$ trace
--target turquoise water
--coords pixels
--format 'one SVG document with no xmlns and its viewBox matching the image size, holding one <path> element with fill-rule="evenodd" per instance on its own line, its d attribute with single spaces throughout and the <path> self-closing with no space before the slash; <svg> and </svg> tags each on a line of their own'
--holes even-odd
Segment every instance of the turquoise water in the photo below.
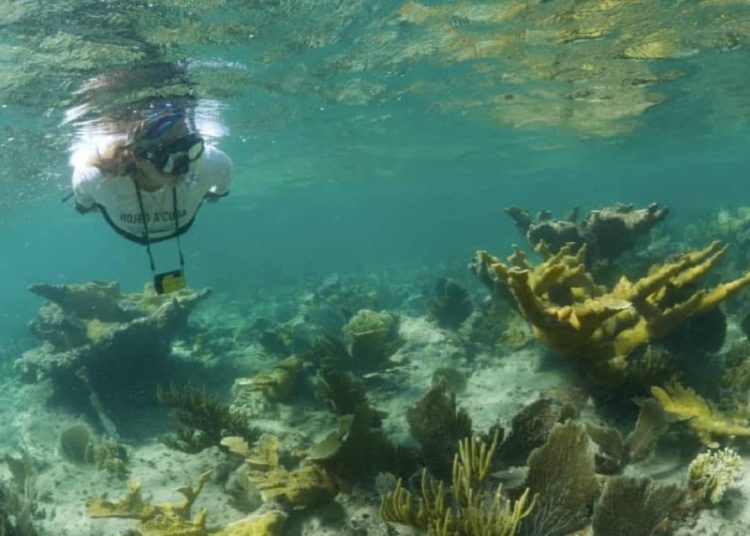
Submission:
<svg viewBox="0 0 750 536">
<path fill-rule="evenodd" d="M 614 8 L 610 15 L 624 20 L 606 39 L 561 44 L 530 36 L 505 50 L 472 59 L 457 52 L 458 44 L 529 30 L 563 31 L 566 23 L 546 23 L 550 16 L 572 10 L 572 2 L 518 2 L 526 11 L 498 22 L 475 4 L 425 3 L 436 22 L 406 20 L 410 2 L 347 2 L 319 5 L 314 2 L 157 2 L 148 3 L 58 2 L 42 11 L 33 2 L 4 2 L 0 97 L 1 158 L 0 185 L 3 300 L 7 305 L 1 328 L 3 334 L 17 332 L 39 304 L 24 291 L 28 284 L 41 281 L 118 280 L 128 290 L 140 288 L 149 276 L 144 252 L 114 235 L 96 215 L 81 217 L 59 199 L 68 192 L 67 148 L 76 126 L 62 123 L 66 112 L 80 100 L 74 93 L 87 79 L 112 69 L 160 61 L 189 60 L 198 96 L 212 102 L 226 134 L 217 141 L 236 163 L 231 197 L 201 211 L 196 226 L 185 239 L 191 283 L 229 292 L 291 280 L 298 276 L 469 257 L 475 248 L 503 247 L 519 239 L 499 209 L 509 204 L 565 212 L 574 204 L 590 208 L 619 201 L 640 204 L 657 201 L 672 207 L 673 221 L 726 205 L 742 205 L 745 194 L 750 71 L 742 28 L 746 28 L 747 6 L 730 2 L 685 7 L 695 20 L 713 20 L 696 31 L 677 26 L 676 48 L 668 58 L 629 60 L 656 80 L 646 86 L 644 100 L 662 102 L 639 113 L 606 112 L 621 99 L 576 103 L 565 96 L 587 87 L 616 95 L 631 75 L 576 78 L 523 66 L 537 52 L 542 63 L 557 54 L 559 64 L 590 61 L 604 72 L 624 62 L 615 55 L 623 34 L 652 31 Z M 494 99 L 509 93 L 531 100 L 546 92 L 521 121 Z M 669 23 L 668 3 L 652 2 L 642 15 Z M 521 81 L 502 78 L 519 70 Z"/>
<path fill-rule="evenodd" d="M 235 166 L 230 196 L 202 207 L 191 230 L 182 239 L 189 287 L 215 291 L 195 330 L 173 346 L 216 374 L 199 376 L 226 399 L 235 376 L 272 368 L 277 357 L 257 348 L 265 312 L 252 309 L 257 300 L 273 310 L 272 297 L 298 293 L 287 307 L 307 324 L 305 292 L 315 292 L 332 273 L 365 280 L 374 273 L 389 282 L 424 272 L 425 280 L 411 283 L 423 306 L 438 277 L 462 273 L 474 298 L 488 295 L 464 268 L 479 248 L 504 258 L 515 243 L 528 245 L 503 210 L 509 204 L 562 217 L 577 205 L 582 213 L 617 203 L 667 205 L 671 213 L 658 232 L 669 233 L 673 242 L 655 248 L 660 259 L 682 246 L 685 225 L 715 220 L 718 210 L 748 206 L 750 117 L 750 3 L 737 0 L 513 0 L 498 2 L 324 0 L 62 0 L 56 1 L 0 0 L 0 386 L 17 380 L 10 363 L 38 343 L 27 327 L 44 301 L 27 290 L 29 285 L 116 281 L 125 292 L 139 292 L 152 278 L 145 249 L 116 235 L 98 214 L 79 215 L 70 200 L 70 151 L 85 124 L 147 95 L 196 96 L 205 135 L 231 157 Z M 534 341 L 503 356 L 473 360 L 481 342 L 454 339 L 433 325 L 423 307 L 403 328 L 415 353 L 404 361 L 412 376 L 369 375 L 374 399 L 402 421 L 384 425 L 396 437 L 405 436 L 402 412 L 419 396 L 440 360 L 455 355 L 471 381 L 465 399 L 483 427 L 510 416 L 540 391 L 570 388 L 570 376 L 547 364 L 543 348 Z M 661 454 L 671 467 L 650 466 L 639 475 L 682 475 L 693 453 L 672 436 Z M 149 85 L 134 77 L 140 68 L 186 64 L 186 79 Z M 632 429 L 636 411 L 626 391 L 623 406 L 601 410 L 624 433 Z M 160 459 L 143 435 L 127 434 L 142 425 L 140 415 L 122 426 L 142 460 Z M 176 244 L 172 240 L 152 247 L 160 270 L 177 268 Z M 126 75 L 99 95 L 87 87 L 116 71 Z M 728 313 L 732 341 L 741 339 L 741 305 Z M 317 413 L 308 385 L 294 411 Z M 56 449 L 48 448 L 44 476 L 55 481 Z M 147 432 L 166 424 L 165 414 L 144 416 Z M 67 497 L 72 519 L 81 518 L 81 497 Z M 290 412 L 289 429 L 318 421 Z M 198 479 L 194 464 L 179 483 L 162 481 L 162 489 Z M 136 393 L 136 408 L 155 406 L 152 394 Z M 120 498 L 125 486 L 100 484 L 100 490 Z M 495 386 L 507 377 L 523 394 Z M 11 418 L 14 447 L 23 443 Z M 130 399 L 104 392 L 106 403 Z M 739 276 L 734 266 L 721 273 L 722 279 Z M 509 340 L 519 328 L 506 318 Z M 232 511 L 215 523 L 237 519 Z"/>
</svg>

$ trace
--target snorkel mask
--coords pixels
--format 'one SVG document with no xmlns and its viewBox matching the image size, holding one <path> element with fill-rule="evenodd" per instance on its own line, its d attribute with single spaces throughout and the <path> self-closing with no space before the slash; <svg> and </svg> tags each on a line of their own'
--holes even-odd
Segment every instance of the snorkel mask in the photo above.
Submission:
<svg viewBox="0 0 750 536">
<path fill-rule="evenodd" d="M 190 164 L 200 158 L 205 148 L 204 139 L 190 130 L 183 113 L 171 109 L 168 113 L 158 113 L 146 119 L 136 135 L 136 140 L 133 144 L 134 153 L 150 162 L 162 173 L 168 175 L 180 175 L 188 172 Z"/>
</svg>

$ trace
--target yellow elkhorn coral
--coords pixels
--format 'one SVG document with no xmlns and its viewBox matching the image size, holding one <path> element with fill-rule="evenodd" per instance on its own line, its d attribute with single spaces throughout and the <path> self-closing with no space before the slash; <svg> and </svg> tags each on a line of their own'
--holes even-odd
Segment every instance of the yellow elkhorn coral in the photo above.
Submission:
<svg viewBox="0 0 750 536">
<path fill-rule="evenodd" d="M 689 318 L 709 310 L 750 283 L 750 272 L 733 281 L 720 284 L 710 290 L 697 290 L 684 297 L 684 293 L 712 269 L 727 249 L 717 241 L 702 250 L 685 253 L 664 264 L 653 266 L 647 275 L 633 282 L 623 275 L 612 289 L 596 284 L 584 266 L 585 246 L 575 250 L 570 243 L 552 255 L 543 245 L 536 250 L 546 259 L 540 264 L 532 265 L 518 248 L 505 264 L 485 251 L 477 252 L 472 268 L 480 280 L 489 287 L 495 297 L 511 294 L 524 318 L 530 323 L 537 338 L 552 350 L 581 360 L 586 368 L 595 378 L 608 383 L 620 381 L 625 377 L 628 356 L 639 346 L 662 339 Z"/>
</svg>

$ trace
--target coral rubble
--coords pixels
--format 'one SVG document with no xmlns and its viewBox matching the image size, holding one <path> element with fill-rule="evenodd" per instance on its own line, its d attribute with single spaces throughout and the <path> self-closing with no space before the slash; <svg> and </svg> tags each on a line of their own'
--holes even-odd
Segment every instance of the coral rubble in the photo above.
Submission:
<svg viewBox="0 0 750 536">
<path fill-rule="evenodd" d="M 89 516 L 96 518 L 114 517 L 136 519 L 138 532 L 146 536 L 208 536 L 212 534 L 218 536 L 236 536 L 250 534 L 261 536 L 278 536 L 282 531 L 286 515 L 277 511 L 272 511 L 260 516 L 252 516 L 228 525 L 224 528 L 217 530 L 208 530 L 207 525 L 208 512 L 202 509 L 193 516 L 191 512 L 193 505 L 211 474 L 209 470 L 203 474 L 195 486 L 183 486 L 177 490 L 185 497 L 178 503 L 150 503 L 143 500 L 140 482 L 130 481 L 128 495 L 118 502 L 114 503 L 102 497 L 94 497 L 87 502 L 86 509 Z"/>
</svg>

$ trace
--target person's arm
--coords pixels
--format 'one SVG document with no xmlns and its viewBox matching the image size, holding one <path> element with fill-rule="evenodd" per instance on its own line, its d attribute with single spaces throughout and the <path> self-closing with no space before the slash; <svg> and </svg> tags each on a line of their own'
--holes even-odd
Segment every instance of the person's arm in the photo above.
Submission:
<svg viewBox="0 0 750 536">
<path fill-rule="evenodd" d="M 207 201 L 215 201 L 229 194 L 233 165 L 231 159 L 222 151 L 212 146 L 211 153 L 209 156 L 211 164 L 208 168 L 210 175 L 208 179 L 209 186 L 204 197 Z"/>
<path fill-rule="evenodd" d="M 87 166 L 85 167 L 78 167 L 74 168 L 72 179 L 72 185 L 75 198 L 75 209 L 82 214 L 99 210 L 91 193 L 92 186 L 101 172 L 95 167 Z"/>
</svg>

